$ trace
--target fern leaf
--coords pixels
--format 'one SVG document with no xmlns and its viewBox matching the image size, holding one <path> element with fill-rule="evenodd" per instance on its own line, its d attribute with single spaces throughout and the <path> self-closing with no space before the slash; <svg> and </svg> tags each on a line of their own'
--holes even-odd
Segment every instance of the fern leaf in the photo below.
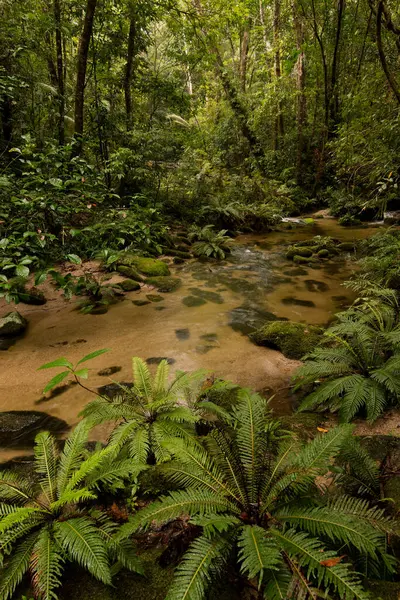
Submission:
<svg viewBox="0 0 400 600">
<path fill-rule="evenodd" d="M 41 432 L 36 436 L 34 449 L 35 459 L 35 468 L 38 473 L 44 476 L 41 481 L 43 491 L 50 503 L 54 501 L 56 496 L 56 479 L 58 460 L 58 455 L 55 438 L 48 432 Z"/>
<path fill-rule="evenodd" d="M 147 365 L 141 358 L 137 357 L 133 357 L 132 361 L 133 369 L 133 375 L 135 387 L 139 392 L 148 402 L 151 401 L 153 390 L 152 382 L 150 372 Z"/>
<path fill-rule="evenodd" d="M 239 552 L 239 560 L 241 564 L 241 572 L 246 575 L 250 579 L 258 577 L 261 582 L 265 569 L 277 570 L 277 566 L 281 560 L 280 552 L 275 540 L 269 537 L 263 528 L 256 526 L 245 525 L 242 530 L 238 540 Z"/>
<path fill-rule="evenodd" d="M 169 370 L 169 366 L 167 360 L 162 360 L 159 364 L 157 368 L 156 374 L 154 378 L 153 385 L 153 392 L 156 398 L 166 394 L 168 380 Z"/>
<path fill-rule="evenodd" d="M 100 533 L 90 520 L 84 517 L 78 517 L 63 521 L 55 522 L 54 528 L 55 536 L 57 541 L 68 557 L 71 560 L 76 562 L 85 568 L 96 578 L 105 584 L 111 584 L 111 577 L 107 554 L 106 545 Z"/>
<path fill-rule="evenodd" d="M 353 425 L 342 425 L 331 429 L 327 434 L 319 434 L 311 442 L 304 446 L 293 460 L 293 466 L 298 466 L 303 469 L 307 476 L 316 476 L 322 472 L 326 472 L 328 468 L 331 459 L 338 454 L 342 446 L 352 434 L 353 429 Z"/>
<path fill-rule="evenodd" d="M 282 561 L 277 565 L 278 569 L 269 570 L 265 570 L 263 579 L 264 585 L 264 595 L 265 600 L 285 600 L 289 597 L 288 593 L 290 584 L 292 579 L 292 575 L 286 564 Z"/>
<path fill-rule="evenodd" d="M 12 597 L 17 587 L 21 582 L 23 577 L 28 570 L 32 552 L 38 536 L 38 532 L 34 532 L 28 536 L 25 540 L 21 542 L 13 552 L 12 556 L 7 562 L 7 566 L 0 571 L 0 598 L 3 600 L 7 600 Z"/>
<path fill-rule="evenodd" d="M 226 564 L 231 547 L 231 542 L 224 537 L 216 536 L 212 540 L 201 536 L 194 541 L 180 564 L 176 570 L 174 581 L 166 596 L 166 600 L 204 600 L 208 587 L 221 571 Z"/>
<path fill-rule="evenodd" d="M 43 600 L 57 600 L 57 595 L 55 591 L 61 584 L 62 567 L 64 560 L 62 555 L 57 548 L 48 528 L 46 526 L 40 533 L 32 552 L 30 567 L 33 576 L 32 578 L 35 595 Z"/>
<path fill-rule="evenodd" d="M 161 524 L 188 514 L 192 516 L 196 515 L 215 514 L 223 513 L 228 511 L 234 515 L 240 514 L 238 509 L 223 497 L 212 492 L 201 490 L 189 490 L 172 492 L 167 496 L 161 497 L 161 499 L 152 503 L 134 515 L 130 520 L 130 522 L 121 526 L 117 539 L 122 539 L 129 536 L 139 529 L 145 529 L 150 526 L 152 522 Z"/>
<path fill-rule="evenodd" d="M 63 493 L 72 472 L 78 468 L 82 459 L 91 426 L 90 422 L 84 420 L 77 425 L 72 433 L 66 440 L 63 451 L 61 454 L 58 468 L 57 483 L 57 489 L 59 496 Z"/>
<path fill-rule="evenodd" d="M 370 598 L 363 588 L 358 577 L 348 564 L 341 562 L 331 567 L 323 564 L 332 559 L 337 558 L 336 553 L 329 551 L 324 551 L 322 543 L 301 532 L 296 532 L 295 530 L 281 531 L 274 528 L 268 530 L 290 555 L 296 558 L 300 567 L 307 569 L 307 578 L 313 577 L 317 579 L 319 587 L 323 583 L 326 589 L 332 586 L 339 596 L 344 597 L 348 600 L 367 600 Z"/>
<path fill-rule="evenodd" d="M 0 471 L 0 499 L 9 502 L 23 504 L 34 501 L 34 492 L 29 482 L 12 471 Z"/>
</svg>

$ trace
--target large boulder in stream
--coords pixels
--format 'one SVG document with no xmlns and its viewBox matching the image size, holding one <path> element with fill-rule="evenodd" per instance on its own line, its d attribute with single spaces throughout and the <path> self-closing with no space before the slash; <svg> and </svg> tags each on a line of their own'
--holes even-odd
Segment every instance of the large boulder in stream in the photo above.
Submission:
<svg viewBox="0 0 400 600">
<path fill-rule="evenodd" d="M 26 328 L 28 323 L 26 319 L 17 311 L 13 311 L 6 314 L 0 318 L 0 337 L 7 336 L 14 336 L 19 335 L 24 332 Z"/>
<path fill-rule="evenodd" d="M 312 351 L 319 342 L 322 335 L 322 330 L 318 327 L 296 322 L 288 321 L 273 321 L 264 325 L 249 336 L 252 341 L 259 345 L 266 346 L 280 351 L 287 357 L 291 359 L 300 359 L 306 354 Z"/>
<path fill-rule="evenodd" d="M 36 435 L 41 431 L 50 431 L 52 432 L 65 431 L 69 428 L 66 422 L 56 417 L 50 415 L 44 412 L 36 411 L 9 411 L 0 413 L 0 446 L 5 447 L 19 447 L 23 448 L 32 445 Z"/>
</svg>

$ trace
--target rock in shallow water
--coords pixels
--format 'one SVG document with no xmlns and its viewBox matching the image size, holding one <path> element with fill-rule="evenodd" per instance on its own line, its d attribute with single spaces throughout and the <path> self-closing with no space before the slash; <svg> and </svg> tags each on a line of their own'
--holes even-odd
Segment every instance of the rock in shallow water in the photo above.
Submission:
<svg viewBox="0 0 400 600">
<path fill-rule="evenodd" d="M 0 336 L 13 336 L 18 335 L 24 332 L 28 324 L 26 319 L 17 311 L 13 311 L 8 313 L 1 318 L 0 319 Z"/>
<path fill-rule="evenodd" d="M 5 447 L 21 447 L 23 448 L 32 444 L 36 435 L 41 431 L 48 431 L 55 432 L 68 430 L 69 426 L 66 422 L 56 417 L 50 415 L 44 412 L 36 411 L 8 411 L 0 413 L 0 446 Z"/>
<path fill-rule="evenodd" d="M 258 345 L 266 346 L 281 351 L 287 358 L 298 359 L 311 351 L 319 342 L 322 335 L 322 330 L 317 327 L 300 323 L 288 321 L 274 321 L 265 325 L 250 335 L 250 339 Z"/>
</svg>

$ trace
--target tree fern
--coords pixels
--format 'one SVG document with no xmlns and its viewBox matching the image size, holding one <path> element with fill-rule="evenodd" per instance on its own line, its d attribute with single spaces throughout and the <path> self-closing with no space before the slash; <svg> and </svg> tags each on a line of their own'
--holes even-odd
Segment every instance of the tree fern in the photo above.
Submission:
<svg viewBox="0 0 400 600">
<path fill-rule="evenodd" d="M 86 450 L 89 428 L 89 423 L 81 423 L 66 441 L 62 452 L 58 451 L 56 441 L 49 433 L 38 433 L 35 442 L 35 469 L 40 477 L 38 489 L 13 473 L 0 472 L 0 597 L 4 600 L 10 599 L 25 574 L 29 572 L 36 595 L 43 600 L 56 600 L 65 562 L 76 562 L 105 584 L 111 584 L 111 561 L 120 561 L 126 567 L 136 571 L 141 567 L 129 555 L 133 551 L 131 543 L 126 540 L 121 542 L 116 539 L 117 530 L 109 534 L 116 527 L 106 515 L 90 508 L 100 486 L 117 487 L 140 468 L 131 461 L 117 457 L 115 448 L 111 447 L 91 453 Z"/>
</svg>

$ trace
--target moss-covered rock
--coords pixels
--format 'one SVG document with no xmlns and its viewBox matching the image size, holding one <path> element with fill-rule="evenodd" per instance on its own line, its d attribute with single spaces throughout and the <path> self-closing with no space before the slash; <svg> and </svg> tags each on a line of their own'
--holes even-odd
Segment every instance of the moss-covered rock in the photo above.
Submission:
<svg viewBox="0 0 400 600">
<path fill-rule="evenodd" d="M 297 264 L 304 265 L 306 265 L 310 263 L 310 259 L 309 258 L 298 255 L 295 255 L 293 258 L 293 262 Z"/>
<path fill-rule="evenodd" d="M 23 292 L 18 293 L 19 299 L 22 303 L 32 305 L 42 305 L 46 303 L 47 299 L 42 291 L 35 287 L 30 287 L 32 288 L 27 289 Z"/>
<path fill-rule="evenodd" d="M 135 281 L 139 282 L 143 282 L 144 279 L 139 273 L 135 267 L 124 265 L 119 265 L 117 268 L 118 273 L 119 273 Z"/>
<path fill-rule="evenodd" d="M 144 306 L 152 303 L 151 302 L 150 300 L 133 300 L 132 303 L 137 306 Z"/>
<path fill-rule="evenodd" d="M 296 256 L 306 257 L 308 258 L 312 256 L 314 252 L 312 248 L 307 247 L 303 247 L 293 246 L 287 251 L 286 256 L 289 260 L 290 259 L 294 258 Z"/>
<path fill-rule="evenodd" d="M 315 220 L 312 218 L 304 218 L 303 220 L 304 224 L 309 225 L 313 225 L 315 224 Z"/>
<path fill-rule="evenodd" d="M 165 252 L 170 256 L 173 256 L 178 257 L 184 259 L 188 259 L 192 257 L 192 256 L 187 250 L 169 249 Z"/>
<path fill-rule="evenodd" d="M 195 296 L 190 295 L 183 298 L 182 301 L 183 304 L 188 307 L 198 307 L 202 305 L 206 304 L 207 301 L 203 298 L 202 298 Z"/>
<path fill-rule="evenodd" d="M 317 252 L 319 258 L 329 258 L 330 256 L 330 254 L 329 250 L 326 249 L 322 249 Z"/>
<path fill-rule="evenodd" d="M 172 292 L 176 290 L 182 284 L 181 279 L 168 276 L 163 276 L 159 277 L 153 277 L 146 279 L 146 284 L 152 285 L 152 286 L 156 287 L 159 292 L 164 293 Z"/>
<path fill-rule="evenodd" d="M 125 291 L 136 291 L 140 289 L 141 287 L 139 283 L 138 282 L 131 279 L 127 279 L 119 283 L 119 286 Z"/>
<path fill-rule="evenodd" d="M 338 247 L 341 251 L 354 251 L 354 243 L 352 242 L 343 242 L 339 244 Z"/>
<path fill-rule="evenodd" d="M 175 256 L 173 259 L 173 263 L 176 264 L 183 264 L 185 261 L 186 260 L 180 257 Z"/>
<path fill-rule="evenodd" d="M 26 328 L 28 323 L 26 319 L 17 311 L 12 311 L 4 315 L 0 320 L 0 336 L 11 336 L 20 334 L 24 332 Z"/>
<path fill-rule="evenodd" d="M 154 294 L 147 294 L 146 297 L 149 301 L 154 302 L 160 302 L 165 299 L 160 295 Z"/>
<path fill-rule="evenodd" d="M 141 273 L 150 277 L 153 276 L 165 276 L 170 275 L 169 269 L 166 263 L 158 259 L 138 256 L 136 255 L 126 254 L 118 260 L 118 267 L 122 266 L 133 267 Z"/>
<path fill-rule="evenodd" d="M 318 327 L 290 321 L 275 321 L 268 323 L 250 335 L 250 339 L 258 345 L 266 346 L 277 349 L 289 358 L 295 359 L 299 359 L 313 349 L 319 342 L 323 331 Z"/>
</svg>

